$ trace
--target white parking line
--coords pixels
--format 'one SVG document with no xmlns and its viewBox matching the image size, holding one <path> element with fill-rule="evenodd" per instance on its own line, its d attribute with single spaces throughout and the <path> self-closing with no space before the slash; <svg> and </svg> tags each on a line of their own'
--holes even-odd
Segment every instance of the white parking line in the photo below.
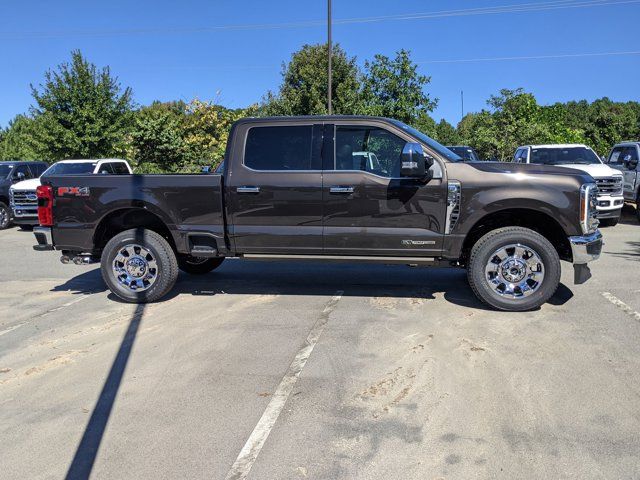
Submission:
<svg viewBox="0 0 640 480">
<path fill-rule="evenodd" d="M 62 305 L 58 307 L 49 310 L 45 312 L 38 316 L 39 317 L 44 317 L 50 314 L 51 313 L 56 312 L 70 306 L 75 304 L 87 298 L 91 295 L 85 294 L 81 296 Z"/>
<path fill-rule="evenodd" d="M 617 307 L 630 316 L 636 320 L 640 322 L 640 313 L 634 310 L 628 305 L 609 292 L 601 292 L 602 296 L 604 297 Z"/>
<path fill-rule="evenodd" d="M 324 308 L 320 316 L 311 329 L 302 347 L 297 353 L 277 388 L 270 402 L 227 475 L 225 480 L 241 480 L 246 478 L 280 414 L 308 359 L 319 339 L 328 321 L 329 316 L 336 306 L 344 291 L 338 291 L 327 304 Z"/>
</svg>

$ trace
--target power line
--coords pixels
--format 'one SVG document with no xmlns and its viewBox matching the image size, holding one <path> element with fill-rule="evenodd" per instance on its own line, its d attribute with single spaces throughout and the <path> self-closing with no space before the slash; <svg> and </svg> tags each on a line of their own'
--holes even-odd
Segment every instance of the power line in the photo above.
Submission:
<svg viewBox="0 0 640 480">
<path fill-rule="evenodd" d="M 417 61 L 414 63 L 421 64 L 455 63 L 491 62 L 496 61 L 534 60 L 543 59 L 577 58 L 584 57 L 624 56 L 629 55 L 640 55 L 640 51 L 623 51 L 621 52 L 606 52 L 588 53 L 568 54 L 546 55 L 522 56 L 498 57 L 488 57 L 468 59 L 457 59 L 433 60 Z"/>
<path fill-rule="evenodd" d="M 344 25 L 393 21 L 401 21 L 498 14 L 511 13 L 521 13 L 554 10 L 614 6 L 640 3 L 640 0 L 558 0 L 550 1 L 503 5 L 499 6 L 400 14 L 371 17 L 358 17 L 333 20 L 333 25 Z M 262 24 L 247 24 L 189 27 L 138 28 L 134 29 L 93 30 L 35 32 L 0 32 L 0 39 L 50 38 L 79 36 L 86 37 L 116 36 L 123 35 L 209 33 L 219 31 L 244 30 L 262 30 L 317 27 L 327 25 L 325 20 L 311 20 L 295 22 Z"/>
</svg>

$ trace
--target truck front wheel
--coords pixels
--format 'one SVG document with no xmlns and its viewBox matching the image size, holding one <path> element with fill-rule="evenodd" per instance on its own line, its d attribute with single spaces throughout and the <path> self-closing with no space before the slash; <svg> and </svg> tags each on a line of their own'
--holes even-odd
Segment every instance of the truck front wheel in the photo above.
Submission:
<svg viewBox="0 0 640 480">
<path fill-rule="evenodd" d="M 480 300 L 496 309 L 508 311 L 525 311 L 537 308 L 546 302 L 555 292 L 559 284 L 561 270 L 559 257 L 554 247 L 545 237 L 530 229 L 519 227 L 507 227 L 491 231 L 478 240 L 471 250 L 468 268 L 468 278 L 471 288 Z"/>
<path fill-rule="evenodd" d="M 10 226 L 11 222 L 11 211 L 9 207 L 4 203 L 0 201 L 0 230 L 6 229 Z"/>
<path fill-rule="evenodd" d="M 195 257 L 187 255 L 178 257 L 178 265 L 180 269 L 186 273 L 196 275 L 200 275 L 208 273 L 220 266 L 225 259 L 222 257 L 213 258 Z"/>
<path fill-rule="evenodd" d="M 104 248 L 101 260 L 101 270 L 103 278 L 112 293 L 124 301 L 131 303 L 144 303 L 156 301 L 168 293 L 175 284 L 178 274 L 178 266 L 175 253 L 167 241 L 160 235 L 150 230 L 142 229 L 132 229 L 120 233 L 112 238 Z"/>
</svg>

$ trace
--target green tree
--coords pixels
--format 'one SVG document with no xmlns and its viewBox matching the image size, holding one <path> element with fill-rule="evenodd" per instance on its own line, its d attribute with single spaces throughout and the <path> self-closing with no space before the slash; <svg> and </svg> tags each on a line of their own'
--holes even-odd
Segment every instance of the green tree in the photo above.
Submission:
<svg viewBox="0 0 640 480">
<path fill-rule="evenodd" d="M 142 108 L 136 112 L 130 139 L 131 157 L 135 159 L 136 171 L 142 173 L 170 172 L 179 170 L 184 161 L 186 152 L 186 146 L 183 138 L 186 109 L 184 102 L 172 102 L 168 103 L 154 102 L 150 106 Z"/>
<path fill-rule="evenodd" d="M 440 143 L 444 145 L 456 145 L 460 144 L 460 140 L 459 135 L 455 127 L 448 122 L 443 118 L 436 126 L 435 131 L 433 134 L 433 138 Z"/>
<path fill-rule="evenodd" d="M 0 132 L 0 160 L 49 160 L 45 152 L 41 151 L 38 144 L 34 142 L 34 138 L 42 127 L 40 119 L 21 114 L 16 116 L 9 124 L 8 127 Z"/>
<path fill-rule="evenodd" d="M 379 54 L 375 55 L 373 61 L 365 62 L 365 70 L 362 83 L 362 105 L 363 113 L 393 118 L 411 124 L 434 110 L 437 105 L 437 99 L 433 99 L 424 90 L 432 78 L 418 73 L 416 64 L 412 62 L 409 51 L 403 49 L 398 51 L 394 59 Z"/>
<path fill-rule="evenodd" d="M 78 50 L 72 52 L 71 61 L 58 66 L 56 70 L 50 70 L 45 73 L 45 82 L 38 87 L 31 86 L 36 105 L 32 109 L 32 116 L 41 118 L 43 128 L 38 130 L 35 140 L 50 159 L 81 158 L 96 158 L 119 155 L 124 152 L 126 137 L 132 118 L 132 93 L 130 88 L 122 89 L 116 78 L 112 77 L 108 66 L 100 69 L 86 60 Z"/>
<path fill-rule="evenodd" d="M 325 43 L 315 45 L 305 45 L 298 51 L 293 54 L 289 63 L 282 66 L 282 82 L 277 93 L 269 91 L 263 100 L 261 112 L 266 115 L 315 115 L 327 113 L 328 68 L 327 47 Z M 337 114 L 354 114 L 360 110 L 360 74 L 355 57 L 349 57 L 337 43 L 333 46 L 332 57 L 332 102 L 333 112 Z"/>
</svg>

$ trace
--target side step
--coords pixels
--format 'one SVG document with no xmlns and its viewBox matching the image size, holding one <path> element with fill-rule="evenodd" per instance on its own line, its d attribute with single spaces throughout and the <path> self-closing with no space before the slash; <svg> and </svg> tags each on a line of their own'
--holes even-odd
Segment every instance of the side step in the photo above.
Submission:
<svg viewBox="0 0 640 480">
<path fill-rule="evenodd" d="M 248 260 L 256 260 L 273 261 L 288 260 L 335 262 L 381 263 L 386 264 L 418 265 L 423 266 L 435 266 L 436 259 L 432 257 L 400 257 L 378 256 L 356 256 L 334 255 L 310 255 L 264 254 L 245 254 L 241 257 Z"/>
</svg>

